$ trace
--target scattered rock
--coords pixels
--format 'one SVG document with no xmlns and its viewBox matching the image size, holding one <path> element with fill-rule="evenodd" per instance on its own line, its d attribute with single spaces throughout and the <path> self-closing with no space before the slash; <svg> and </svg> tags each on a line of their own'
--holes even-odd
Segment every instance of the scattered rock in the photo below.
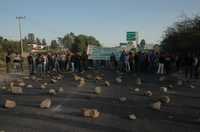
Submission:
<svg viewBox="0 0 200 132">
<path fill-rule="evenodd" d="M 1 88 L 2 90 L 6 90 L 8 88 L 6 86 L 2 86 Z"/>
<path fill-rule="evenodd" d="M 18 86 L 23 87 L 26 85 L 24 82 L 20 82 L 18 85 Z"/>
<path fill-rule="evenodd" d="M 0 132 L 7 132 L 4 130 L 0 130 Z"/>
<path fill-rule="evenodd" d="M 130 116 L 129 114 L 129 119 L 131 120 L 135 120 L 136 118 L 135 114 L 131 114 Z"/>
<path fill-rule="evenodd" d="M 33 87 L 30 83 L 29 85 L 28 83 L 27 88 L 33 88 Z"/>
<path fill-rule="evenodd" d="M 105 86 L 110 87 L 110 82 L 109 81 L 105 81 Z"/>
<path fill-rule="evenodd" d="M 147 91 L 145 91 L 144 94 L 146 96 L 152 96 L 153 95 L 151 91 L 149 90 Z"/>
<path fill-rule="evenodd" d="M 50 95 L 56 95 L 56 93 L 55 89 L 50 89 L 49 92 Z"/>
<path fill-rule="evenodd" d="M 173 88 L 173 85 L 171 84 L 167 87 L 172 88 Z"/>
<path fill-rule="evenodd" d="M 51 102 L 52 104 L 51 99 L 46 99 L 44 100 L 40 103 L 40 108 L 42 108 L 47 109 L 51 107 Z"/>
<path fill-rule="evenodd" d="M 118 99 L 122 102 L 124 102 L 128 99 L 125 97 L 121 97 Z"/>
<path fill-rule="evenodd" d="M 32 81 L 33 80 L 36 80 L 36 76 L 31 76 Z"/>
<path fill-rule="evenodd" d="M 101 92 L 101 87 L 95 87 L 95 93 L 99 95 L 100 93 L 101 95 L 102 90 Z"/>
<path fill-rule="evenodd" d="M 23 94 L 23 89 L 20 87 L 13 86 L 12 88 L 11 86 L 11 93 L 16 94 Z"/>
<path fill-rule="evenodd" d="M 136 83 L 137 85 L 141 85 L 142 83 L 141 79 L 139 78 L 137 78 Z"/>
<path fill-rule="evenodd" d="M 168 117 L 169 119 L 173 119 L 174 117 L 170 115 Z"/>
<path fill-rule="evenodd" d="M 60 93 L 64 91 L 63 87 L 61 87 L 58 89 L 58 93 L 59 91 Z"/>
<path fill-rule="evenodd" d="M 49 84 L 45 82 L 43 85 L 47 86 Z"/>
<path fill-rule="evenodd" d="M 161 101 L 160 101 L 153 103 L 151 106 L 152 109 L 156 110 L 160 110 L 161 109 L 161 105 L 162 105 Z"/>
<path fill-rule="evenodd" d="M 100 116 L 100 112 L 96 109 L 91 109 L 83 108 L 82 110 L 81 108 L 81 113 L 84 117 L 93 118 L 98 118 Z"/>
<path fill-rule="evenodd" d="M 4 107 L 10 109 L 12 109 L 16 107 L 16 102 L 15 101 L 6 99 Z"/>
<path fill-rule="evenodd" d="M 30 77 L 29 76 L 25 76 L 25 77 L 22 78 L 26 80 L 30 79 Z"/>
<path fill-rule="evenodd" d="M 183 81 L 182 80 L 178 80 L 177 85 L 179 86 L 183 85 Z"/>
<path fill-rule="evenodd" d="M 161 76 L 159 79 L 159 81 L 164 81 L 165 80 L 165 76 Z"/>
<path fill-rule="evenodd" d="M 92 79 L 92 75 L 89 74 L 85 77 L 88 79 Z"/>
<path fill-rule="evenodd" d="M 78 86 L 79 87 L 83 87 L 85 84 L 85 79 L 84 78 L 80 78 L 80 82 Z"/>
<path fill-rule="evenodd" d="M 99 80 L 103 80 L 103 78 L 102 77 L 97 75 L 95 79 L 101 81 Z"/>
<path fill-rule="evenodd" d="M 167 96 L 161 96 L 159 100 L 163 103 L 168 103 L 166 104 L 170 103 L 170 98 Z"/>
<path fill-rule="evenodd" d="M 40 87 L 41 89 L 45 89 L 47 87 L 45 85 L 41 85 Z"/>
<path fill-rule="evenodd" d="M 139 88 L 135 88 L 134 90 L 135 92 L 139 92 L 141 90 Z"/>
<path fill-rule="evenodd" d="M 62 78 L 63 77 L 59 76 L 55 78 L 58 80 L 61 80 Z"/>
<path fill-rule="evenodd" d="M 160 87 L 160 91 L 166 93 L 167 93 L 168 90 L 167 87 Z"/>
<path fill-rule="evenodd" d="M 117 77 L 116 80 L 117 83 L 122 83 L 122 81 L 121 77 Z"/>
<path fill-rule="evenodd" d="M 77 81 L 81 80 L 81 77 L 77 75 L 74 75 L 74 80 Z"/>
<path fill-rule="evenodd" d="M 194 89 L 196 87 L 194 85 L 190 85 L 190 88 Z"/>
<path fill-rule="evenodd" d="M 57 81 L 58 80 L 52 79 L 51 78 L 51 83 L 56 83 Z"/>
</svg>

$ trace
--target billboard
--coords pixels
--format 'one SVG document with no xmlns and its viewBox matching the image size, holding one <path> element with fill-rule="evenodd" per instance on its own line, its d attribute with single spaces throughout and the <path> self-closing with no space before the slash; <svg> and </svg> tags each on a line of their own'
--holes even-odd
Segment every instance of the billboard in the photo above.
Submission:
<svg viewBox="0 0 200 132">
<path fill-rule="evenodd" d="M 112 53 L 114 53 L 116 57 L 116 59 L 119 59 L 122 51 L 124 49 L 120 47 L 99 47 L 91 45 L 88 45 L 87 51 L 88 57 L 88 59 L 97 60 L 110 60 L 110 57 Z"/>
</svg>

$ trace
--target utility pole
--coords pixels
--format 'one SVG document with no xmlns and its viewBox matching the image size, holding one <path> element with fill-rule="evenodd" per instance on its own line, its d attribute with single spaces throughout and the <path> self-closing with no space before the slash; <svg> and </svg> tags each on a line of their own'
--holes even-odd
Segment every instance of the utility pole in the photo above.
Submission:
<svg viewBox="0 0 200 132">
<path fill-rule="evenodd" d="M 23 43 L 22 39 L 21 26 L 21 19 L 25 19 L 25 16 L 21 17 L 23 16 L 19 16 L 15 18 L 18 19 L 19 28 L 20 40 L 20 45 L 21 51 L 21 55 L 23 55 Z"/>
</svg>

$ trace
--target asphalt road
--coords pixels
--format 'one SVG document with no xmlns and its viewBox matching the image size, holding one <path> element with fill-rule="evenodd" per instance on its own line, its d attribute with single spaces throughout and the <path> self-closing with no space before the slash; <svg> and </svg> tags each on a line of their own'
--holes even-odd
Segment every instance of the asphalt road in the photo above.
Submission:
<svg viewBox="0 0 200 132">
<path fill-rule="evenodd" d="M 64 73 L 64 79 L 59 81 L 55 84 L 49 84 L 47 89 L 40 89 L 40 82 L 49 82 L 49 77 L 42 77 L 43 80 L 39 81 L 33 80 L 24 80 L 28 84 L 32 84 L 34 88 L 24 88 L 24 93 L 21 95 L 13 95 L 6 91 L 1 90 L 2 97 L 15 100 L 17 104 L 17 108 L 10 110 L 0 107 L 0 130 L 4 130 L 7 132 L 180 132 L 200 132 L 200 88 L 199 90 L 200 83 L 196 82 L 184 83 L 181 87 L 177 85 L 177 77 L 180 78 L 182 77 L 175 74 L 166 76 L 166 79 L 162 82 L 159 81 L 159 76 L 150 74 L 140 74 L 143 83 L 140 86 L 136 84 L 137 75 L 133 74 L 126 74 L 120 75 L 115 72 L 109 70 L 99 71 L 89 71 L 79 75 L 84 77 L 88 74 L 93 75 L 93 79 L 86 79 L 86 85 L 82 87 L 77 87 L 78 82 L 74 80 L 72 73 Z M 160 111 L 157 111 L 150 108 L 150 104 L 154 103 L 157 96 L 164 95 L 160 91 L 160 86 L 169 86 L 171 83 L 174 87 L 169 89 L 165 95 L 169 96 L 172 101 L 168 104 L 163 104 Z M 80 113 L 80 108 L 95 108 L 102 113 L 100 117 L 96 119 L 85 118 Z M 52 98 L 52 105 L 50 109 L 41 109 L 39 106 L 40 102 L 46 98 Z M 106 87 L 103 81 L 96 81 L 95 76 L 100 73 L 104 73 L 104 79 L 110 81 L 111 85 L 110 87 Z M 65 91 L 54 96 L 48 95 L 48 89 L 53 88 L 58 89 L 59 87 L 63 87 Z M 97 85 L 102 87 L 102 94 L 98 95 L 94 94 L 94 89 Z M 143 95 L 143 91 L 147 90 L 151 90 L 154 96 L 148 97 Z M 116 83 L 115 78 L 122 75 L 122 83 Z M 138 119 L 134 120 L 130 120 L 128 116 L 134 113 Z M 122 102 L 118 99 L 121 97 L 127 97 L 127 101 Z M 135 88 L 140 88 L 140 92 L 130 92 Z M 194 88 L 190 88 L 191 83 L 196 87 Z"/>
</svg>

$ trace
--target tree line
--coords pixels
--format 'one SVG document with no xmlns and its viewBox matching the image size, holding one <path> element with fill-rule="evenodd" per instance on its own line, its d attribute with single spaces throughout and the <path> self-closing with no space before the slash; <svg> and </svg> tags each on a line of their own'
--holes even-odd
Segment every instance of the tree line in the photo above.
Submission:
<svg viewBox="0 0 200 132">
<path fill-rule="evenodd" d="M 161 46 L 164 51 L 175 53 L 200 53 L 200 16 L 196 15 L 198 16 L 190 17 L 188 17 L 184 16 L 180 21 L 176 22 L 171 26 L 167 28 L 163 37 L 163 39 L 161 43 Z"/>
<path fill-rule="evenodd" d="M 67 34 L 62 37 L 58 37 L 58 39 L 56 40 L 52 40 L 51 42 L 51 46 L 49 46 L 53 49 L 56 49 L 60 47 L 60 46 L 64 48 L 67 48 L 73 52 L 81 52 L 85 51 L 88 45 L 90 45 L 101 46 L 100 42 L 94 37 L 92 36 L 88 36 L 83 34 L 77 35 L 75 35 L 75 34 L 71 32 Z"/>
</svg>

